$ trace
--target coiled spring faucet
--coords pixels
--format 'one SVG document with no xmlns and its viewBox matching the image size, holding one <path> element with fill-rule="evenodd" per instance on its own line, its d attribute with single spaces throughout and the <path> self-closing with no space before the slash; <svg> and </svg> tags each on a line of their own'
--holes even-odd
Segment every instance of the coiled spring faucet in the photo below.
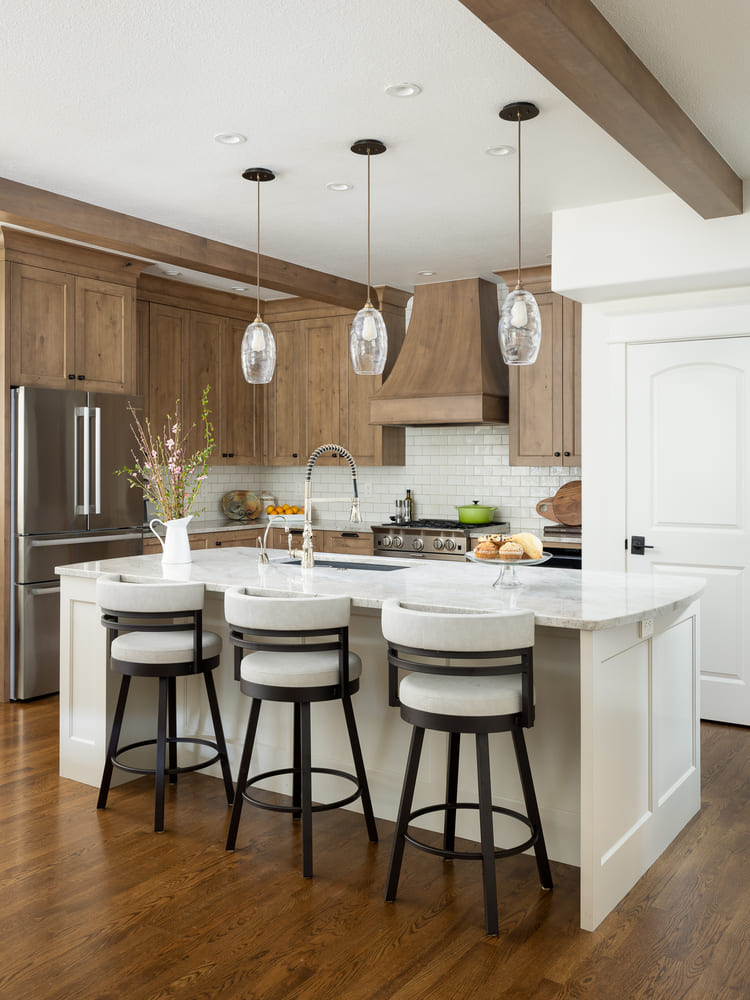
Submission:
<svg viewBox="0 0 750 1000">
<path fill-rule="evenodd" d="M 301 556 L 301 565 L 302 569 L 314 567 L 314 560 L 312 537 L 312 502 L 325 503 L 347 501 L 351 501 L 350 522 L 355 523 L 361 522 L 356 465 L 350 453 L 340 445 L 330 443 L 322 445 L 313 451 L 308 460 L 307 464 L 304 494 L 304 517 L 303 540 Z M 335 497 L 315 498 L 311 497 L 311 480 L 312 470 L 318 458 L 324 454 L 333 454 L 344 458 L 348 463 L 352 474 L 353 497 Z"/>
</svg>

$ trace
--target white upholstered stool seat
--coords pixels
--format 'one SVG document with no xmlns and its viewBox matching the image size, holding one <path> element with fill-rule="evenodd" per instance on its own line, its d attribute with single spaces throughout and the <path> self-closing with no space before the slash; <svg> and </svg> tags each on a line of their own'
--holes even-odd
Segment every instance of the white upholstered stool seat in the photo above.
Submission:
<svg viewBox="0 0 750 1000">
<path fill-rule="evenodd" d="M 514 677 L 441 676 L 424 674 L 413 674 L 403 678 L 399 687 L 399 702 L 403 706 L 424 712 L 453 716 L 488 717 L 517 714 L 522 710 L 522 694 L 520 678 Z"/>
<path fill-rule="evenodd" d="M 242 680 L 253 684 L 294 688 L 303 688 L 321 686 L 336 686 L 339 682 L 339 659 L 337 653 L 322 651 L 298 652 L 293 657 L 280 653 L 259 651 L 243 658 L 240 671 Z M 350 651 L 348 657 L 350 679 L 358 679 L 362 672 L 362 663 L 358 654 Z"/>
<path fill-rule="evenodd" d="M 192 661 L 193 655 L 194 637 L 191 632 L 131 632 L 119 635 L 111 644 L 111 655 L 113 660 L 153 665 L 156 673 L 159 665 Z M 202 658 L 206 659 L 219 656 L 222 646 L 221 638 L 216 633 L 203 631 L 202 636 Z"/>
<path fill-rule="evenodd" d="M 383 603 L 381 628 L 388 643 L 389 704 L 401 706 L 401 717 L 413 727 L 385 894 L 387 901 L 395 901 L 406 842 L 444 858 L 482 860 L 486 933 L 498 934 L 497 896 L 495 859 L 534 849 L 541 886 L 552 889 L 552 880 L 523 732 L 534 724 L 533 652 L 534 620 L 533 612 L 479 611 L 424 607 L 392 600 Z M 511 733 L 527 813 L 492 804 L 488 734 L 503 731 Z M 445 801 L 411 811 L 424 736 L 427 728 L 449 733 Z M 460 738 L 463 733 L 475 735 L 478 802 L 458 802 L 458 781 Z M 455 851 L 456 812 L 460 809 L 479 811 L 481 851 Z M 530 834 L 524 842 L 508 848 L 495 849 L 492 813 L 502 813 L 522 823 Z M 432 812 L 445 812 L 442 849 L 410 836 L 408 826 L 419 817 Z"/>
<path fill-rule="evenodd" d="M 195 583 L 132 584 L 122 581 L 119 576 L 107 575 L 97 579 L 97 602 L 102 611 L 102 624 L 107 630 L 107 660 L 111 669 L 122 676 L 98 799 L 97 808 L 105 809 L 114 768 L 138 774 L 155 776 L 154 830 L 160 833 L 164 828 L 165 775 L 175 785 L 179 773 L 201 770 L 220 762 L 228 804 L 233 800 L 233 788 L 225 741 L 212 672 L 219 664 L 222 644 L 220 636 L 202 629 L 204 585 Z M 120 746 L 120 738 L 130 684 L 133 677 L 159 680 L 156 737 Z M 176 677 L 203 675 L 214 732 L 214 739 L 177 735 L 176 710 Z M 134 767 L 121 759 L 129 751 L 152 744 L 156 749 L 155 768 Z M 182 743 L 207 747 L 213 754 L 195 764 L 178 766 L 177 747 Z"/>
<path fill-rule="evenodd" d="M 302 822 L 303 876 L 312 877 L 312 813 L 343 806 L 360 797 L 370 841 L 377 842 L 377 833 L 351 699 L 358 689 L 362 668 L 361 658 L 348 648 L 349 598 L 302 595 L 266 595 L 262 591 L 232 590 L 225 594 L 225 613 L 235 651 L 235 676 L 242 692 L 252 699 L 226 847 L 234 851 L 243 801 L 262 808 L 289 812 Z M 293 704 L 293 766 L 249 776 L 261 705 L 267 701 Z M 329 768 L 311 766 L 311 703 L 338 700 L 342 703 L 356 774 Z M 334 802 L 313 804 L 311 780 L 314 773 L 332 774 L 354 784 L 354 792 Z M 290 805 L 273 804 L 250 793 L 250 788 L 266 778 L 292 774 L 292 796 Z"/>
</svg>

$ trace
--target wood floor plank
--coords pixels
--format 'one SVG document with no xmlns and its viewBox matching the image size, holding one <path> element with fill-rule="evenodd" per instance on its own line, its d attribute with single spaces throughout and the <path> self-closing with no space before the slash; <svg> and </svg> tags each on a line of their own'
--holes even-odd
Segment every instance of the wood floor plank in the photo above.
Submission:
<svg viewBox="0 0 750 1000">
<path fill-rule="evenodd" d="M 382 897 L 394 825 L 379 822 L 380 844 L 369 844 L 361 815 L 341 810 L 315 816 L 315 879 L 300 877 L 301 831 L 287 816 L 246 808 L 235 853 L 223 850 L 229 816 L 221 782 L 204 775 L 187 775 L 167 793 L 165 834 L 152 833 L 153 785 L 148 777 L 113 789 L 107 810 L 96 811 L 96 790 L 58 777 L 56 699 L 0 706 L 0 827 L 3 849 L 0 853 L 0 997 L 27 1000 L 325 1000 L 473 1000 L 746 1000 L 750 966 L 750 893 L 746 871 L 750 847 L 750 814 L 746 797 L 750 732 L 740 727 L 703 724 L 703 809 L 594 934 L 578 929 L 578 870 L 553 863 L 554 891 L 541 892 L 533 859 L 524 855 L 497 863 L 500 936 L 485 936 L 480 870 L 472 863 L 450 862 L 407 848 L 397 901 L 385 904 Z"/>
</svg>

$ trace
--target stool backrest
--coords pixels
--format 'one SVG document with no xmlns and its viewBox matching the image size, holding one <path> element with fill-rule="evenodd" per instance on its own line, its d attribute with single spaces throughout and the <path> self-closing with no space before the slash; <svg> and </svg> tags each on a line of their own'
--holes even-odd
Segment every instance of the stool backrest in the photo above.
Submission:
<svg viewBox="0 0 750 1000">
<path fill-rule="evenodd" d="M 348 627 L 350 619 L 350 599 L 346 597 L 334 597 L 310 595 L 269 595 L 247 589 L 233 589 L 225 593 L 225 616 L 228 622 L 241 628 L 269 631 L 291 631 L 299 634 L 302 629 L 334 629 Z"/>
<path fill-rule="evenodd" d="M 534 646 L 534 614 L 530 611 L 464 611 L 451 608 L 434 608 L 388 599 L 382 606 L 382 629 L 385 639 L 404 646 L 423 649 L 473 652 L 510 650 Z"/>
<path fill-rule="evenodd" d="M 522 695 L 521 724 L 529 728 L 534 722 L 533 669 L 534 613 L 524 611 L 467 611 L 451 608 L 436 608 L 387 599 L 382 606 L 382 632 L 388 643 L 389 685 L 389 705 L 398 706 L 398 670 L 455 676 L 468 675 L 487 676 L 520 675 Z"/>
<path fill-rule="evenodd" d="M 204 606 L 205 589 L 203 583 L 189 583 L 160 581 L 156 583 L 131 583 L 122 581 L 119 576 L 108 575 L 97 578 L 96 591 L 96 598 L 98 606 L 117 613 L 151 613 L 174 614 L 182 612 L 202 610 Z"/>
</svg>

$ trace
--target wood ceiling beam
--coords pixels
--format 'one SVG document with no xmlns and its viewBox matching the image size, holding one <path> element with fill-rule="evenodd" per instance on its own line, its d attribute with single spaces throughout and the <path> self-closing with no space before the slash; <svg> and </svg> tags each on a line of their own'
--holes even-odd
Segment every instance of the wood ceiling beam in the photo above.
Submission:
<svg viewBox="0 0 750 1000">
<path fill-rule="evenodd" d="M 742 181 L 589 0 L 460 0 L 475 15 L 706 220 L 742 213 Z"/>
<path fill-rule="evenodd" d="M 254 283 L 256 271 L 256 253 L 252 252 L 10 180 L 0 177 L 0 221 L 153 261 L 220 276 L 237 282 Z M 261 274 L 263 287 L 352 309 L 359 309 L 367 297 L 366 285 L 261 254 Z"/>
</svg>

